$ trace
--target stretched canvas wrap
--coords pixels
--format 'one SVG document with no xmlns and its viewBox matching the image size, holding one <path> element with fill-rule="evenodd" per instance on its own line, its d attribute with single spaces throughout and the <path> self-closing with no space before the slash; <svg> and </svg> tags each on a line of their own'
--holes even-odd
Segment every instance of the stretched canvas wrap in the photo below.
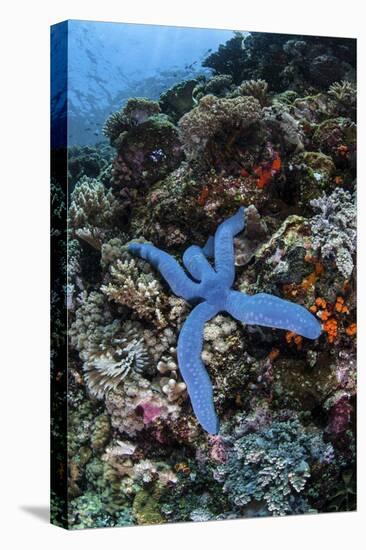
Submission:
<svg viewBox="0 0 366 550">
<path fill-rule="evenodd" d="M 355 294 L 356 216 L 356 41 L 352 39 L 68 20 L 51 28 L 52 94 L 51 142 L 52 342 L 52 479 L 51 522 L 68 529 L 78 529 L 348 511 L 356 510 L 356 298 Z"/>
</svg>

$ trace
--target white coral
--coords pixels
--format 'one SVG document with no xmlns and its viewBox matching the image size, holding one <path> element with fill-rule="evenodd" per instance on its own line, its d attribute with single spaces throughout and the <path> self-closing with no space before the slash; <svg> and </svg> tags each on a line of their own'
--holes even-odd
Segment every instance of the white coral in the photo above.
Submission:
<svg viewBox="0 0 366 550">
<path fill-rule="evenodd" d="M 321 198 L 312 200 L 310 204 L 321 212 L 314 216 L 311 221 L 312 239 L 313 247 L 320 252 L 322 258 L 326 260 L 330 260 L 334 261 L 337 268 L 346 280 L 351 276 L 353 270 L 354 264 L 352 256 L 356 248 L 356 207 L 355 202 L 351 194 L 341 188 L 337 188 L 329 197 L 325 195 Z"/>
</svg>

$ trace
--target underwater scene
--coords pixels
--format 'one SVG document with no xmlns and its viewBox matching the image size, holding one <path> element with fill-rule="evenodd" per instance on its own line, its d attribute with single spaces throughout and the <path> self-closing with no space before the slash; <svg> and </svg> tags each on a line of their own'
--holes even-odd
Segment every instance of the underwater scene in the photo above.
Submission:
<svg viewBox="0 0 366 550">
<path fill-rule="evenodd" d="M 356 505 L 356 39 L 81 21 L 70 21 L 52 27 L 52 155 L 56 168 L 64 167 L 64 174 L 51 170 L 52 238 L 59 239 L 53 269 L 60 269 L 52 292 L 52 379 L 54 386 L 52 431 L 57 443 L 51 510 L 52 522 L 73 529 L 353 511 Z"/>
</svg>

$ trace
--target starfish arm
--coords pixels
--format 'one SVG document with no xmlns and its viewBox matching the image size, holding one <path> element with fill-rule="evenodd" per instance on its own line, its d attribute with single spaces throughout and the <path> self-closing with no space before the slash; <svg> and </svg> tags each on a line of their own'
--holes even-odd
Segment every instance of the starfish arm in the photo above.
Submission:
<svg viewBox="0 0 366 550">
<path fill-rule="evenodd" d="M 199 297 L 199 285 L 191 280 L 185 273 L 180 265 L 172 256 L 150 244 L 131 243 L 128 247 L 128 250 L 132 253 L 147 261 L 158 270 L 169 285 L 174 294 L 188 300 Z"/>
<path fill-rule="evenodd" d="M 214 434 L 218 433 L 219 427 L 219 422 L 214 408 L 212 383 L 201 359 L 201 354 L 203 343 L 203 334 L 204 324 L 218 313 L 217 307 L 211 305 L 206 302 L 202 302 L 193 309 L 183 325 L 178 340 L 177 352 L 179 368 L 182 376 L 186 384 L 194 412 L 201 426 L 209 433 Z"/>
<path fill-rule="evenodd" d="M 244 216 L 244 209 L 242 206 L 235 215 L 222 222 L 217 228 L 214 239 L 215 243 L 214 249 L 215 253 L 215 268 L 223 283 L 230 287 L 233 284 L 235 276 L 234 253 L 234 245 L 233 240 L 234 236 L 243 230 L 245 225 Z"/>
<path fill-rule="evenodd" d="M 209 236 L 202 250 L 204 254 L 207 258 L 213 258 L 214 256 L 214 238 L 213 236 Z"/>
<path fill-rule="evenodd" d="M 184 251 L 183 259 L 183 263 L 189 272 L 196 280 L 200 281 L 204 278 L 205 274 L 214 273 L 214 271 L 203 252 L 203 249 L 198 246 L 192 245 Z"/>
<path fill-rule="evenodd" d="M 321 325 L 317 319 L 304 307 L 286 300 L 264 293 L 260 293 L 253 296 L 249 296 L 243 293 L 236 291 L 230 291 L 227 301 L 227 312 L 231 314 L 234 318 L 247 324 L 251 324 L 283 329 L 290 331 L 310 339 L 315 339 L 319 337 L 321 333 Z"/>
</svg>

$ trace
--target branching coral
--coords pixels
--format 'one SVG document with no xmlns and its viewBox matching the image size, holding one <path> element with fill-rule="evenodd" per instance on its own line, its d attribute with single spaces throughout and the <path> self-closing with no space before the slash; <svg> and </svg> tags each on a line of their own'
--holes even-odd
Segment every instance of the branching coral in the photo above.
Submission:
<svg viewBox="0 0 366 550">
<path fill-rule="evenodd" d="M 84 176 L 76 185 L 71 195 L 71 204 L 69 208 L 69 225 L 75 229 L 87 229 L 93 232 L 97 229 L 108 228 L 112 228 L 117 221 L 121 211 L 121 206 L 110 191 L 107 190 L 102 183 L 95 179 Z"/>
<path fill-rule="evenodd" d="M 308 511 L 310 506 L 299 497 L 303 491 L 310 474 L 310 467 L 316 458 L 324 460 L 329 447 L 324 444 L 318 432 L 306 431 L 296 418 L 285 421 L 278 420 L 264 426 L 254 433 L 247 433 L 236 436 L 229 437 L 227 443 L 232 445 L 228 450 L 228 459 L 226 463 L 218 466 L 215 478 L 223 484 L 223 489 L 234 506 L 242 509 L 252 502 L 258 502 L 264 504 L 272 515 L 283 515 L 296 512 L 296 507 L 301 505 Z M 241 434 L 238 428 L 237 433 Z"/>
<path fill-rule="evenodd" d="M 210 140 L 219 134 L 226 136 L 230 136 L 233 132 L 244 130 L 260 119 L 261 115 L 261 108 L 258 100 L 252 97 L 222 98 L 218 98 L 213 95 L 207 95 L 202 98 L 197 106 L 181 118 L 179 122 L 180 133 L 184 148 L 186 153 L 191 157 L 197 156 L 203 151 Z"/>
<path fill-rule="evenodd" d="M 321 198 L 312 200 L 310 204 L 321 212 L 311 219 L 312 241 L 314 249 L 318 251 L 323 260 L 334 262 L 337 268 L 346 280 L 351 276 L 354 266 L 353 257 L 356 247 L 356 208 L 354 199 L 350 193 L 340 188 L 336 188 L 330 196 L 325 195 Z"/>
<path fill-rule="evenodd" d="M 119 259 L 122 259 L 123 253 L 123 245 L 124 243 L 122 239 L 115 237 L 104 243 L 101 248 L 101 266 L 106 270 Z"/>
<path fill-rule="evenodd" d="M 328 92 L 331 97 L 338 102 L 344 104 L 348 104 L 348 106 L 354 106 L 356 102 L 356 87 L 353 82 L 345 81 L 339 82 L 334 82 L 329 88 Z"/>
<path fill-rule="evenodd" d="M 167 397 L 169 402 L 173 402 L 178 400 L 186 391 L 186 384 L 183 382 L 178 382 L 173 378 L 162 378 L 160 382 L 161 387 L 163 392 Z"/>
<path fill-rule="evenodd" d="M 167 304 L 167 298 L 159 281 L 150 273 L 145 273 L 140 271 L 134 260 L 126 261 L 117 260 L 116 265 L 111 265 L 111 282 L 107 285 L 102 286 L 101 289 L 108 298 L 118 303 L 129 307 L 138 314 L 140 318 L 148 320 L 160 327 L 166 326 L 167 322 L 162 311 Z"/>
<path fill-rule="evenodd" d="M 268 84 L 265 80 L 260 79 L 256 80 L 248 80 L 241 83 L 238 87 L 236 91 L 237 94 L 245 96 L 252 96 L 258 100 L 262 107 L 266 106 L 268 102 Z"/>
</svg>

